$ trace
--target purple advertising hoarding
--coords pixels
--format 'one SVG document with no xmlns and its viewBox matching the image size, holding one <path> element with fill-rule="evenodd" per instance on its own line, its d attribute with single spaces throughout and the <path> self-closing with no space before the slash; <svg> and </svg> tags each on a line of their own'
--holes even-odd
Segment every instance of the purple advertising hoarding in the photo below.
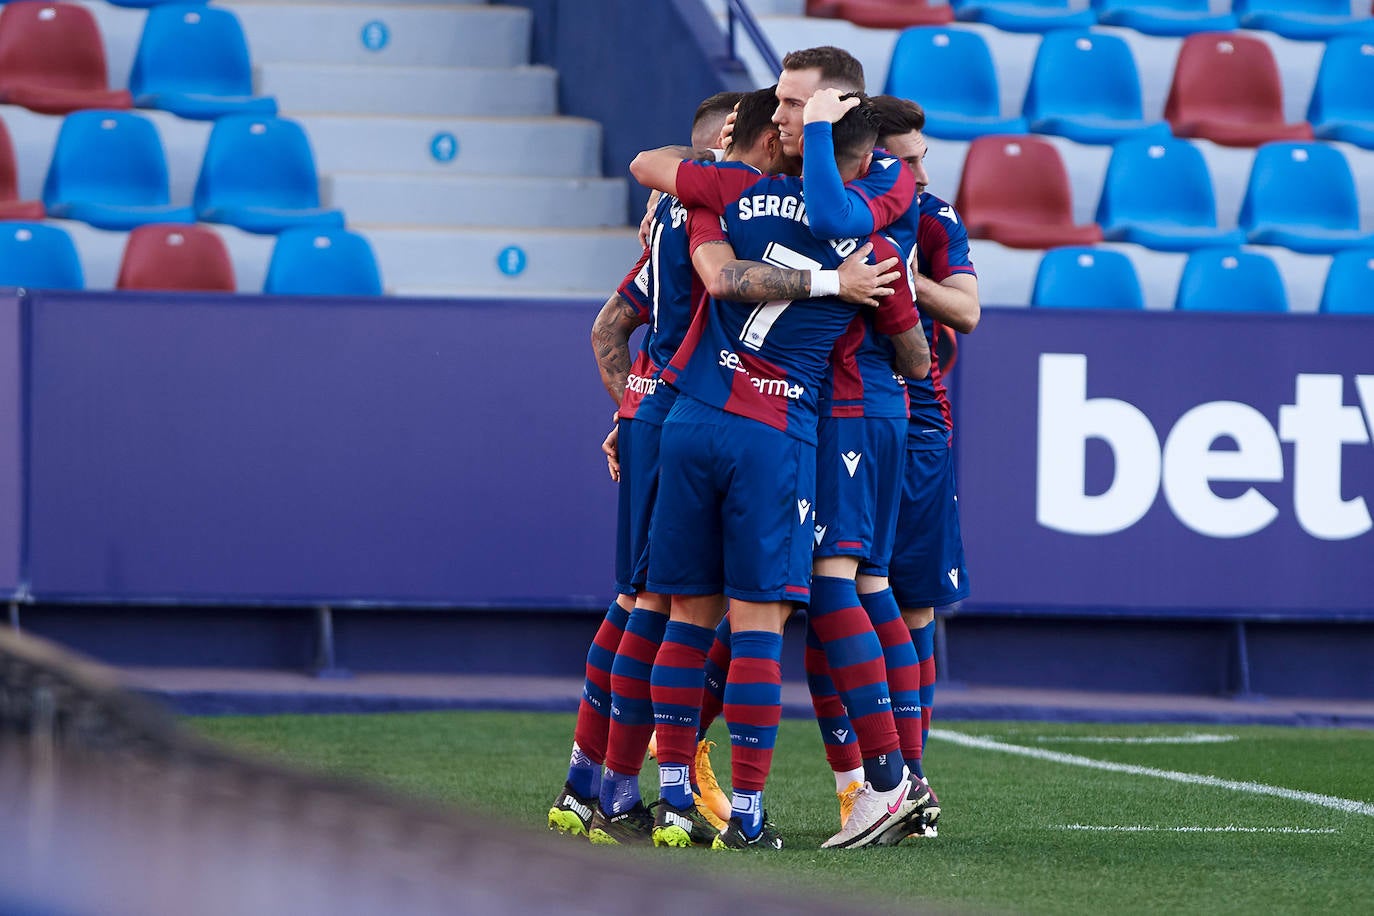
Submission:
<svg viewBox="0 0 1374 916">
<path fill-rule="evenodd" d="M 969 610 L 1134 610 L 1150 613 L 1374 617 L 1374 318 L 1332 316 L 985 310 L 980 328 L 963 343 L 956 407 L 960 504 L 972 587 Z"/>
<path fill-rule="evenodd" d="M 168 600 L 192 602 L 356 602 L 417 605 L 603 608 L 612 593 L 615 491 L 599 449 L 615 407 L 600 385 L 588 338 L 598 303 L 461 302 L 437 300 L 316 300 L 214 295 L 33 293 L 31 297 L 31 504 L 29 574 L 38 600 Z"/>
<path fill-rule="evenodd" d="M 12 291 L 0 295 L 0 595 L 13 595 L 19 590 L 20 580 L 23 475 L 22 470 L 23 442 L 21 302 Z"/>
</svg>

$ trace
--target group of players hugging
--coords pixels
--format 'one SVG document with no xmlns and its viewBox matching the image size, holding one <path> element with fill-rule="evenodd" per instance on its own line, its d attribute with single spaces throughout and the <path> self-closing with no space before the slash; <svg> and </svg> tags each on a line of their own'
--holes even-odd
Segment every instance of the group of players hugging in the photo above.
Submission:
<svg viewBox="0 0 1374 916">
<path fill-rule="evenodd" d="M 630 166 L 636 180 L 657 192 L 642 231 L 645 253 L 601 311 L 591 334 L 603 380 L 618 405 L 616 424 L 604 446 L 612 476 L 619 482 L 618 592 L 590 647 L 566 784 L 549 812 L 549 828 L 596 843 L 781 850 L 784 841 L 762 805 L 781 713 L 780 661 L 784 623 L 798 608 L 806 611 L 805 671 L 840 804 L 840 829 L 821 848 L 881 847 L 936 834 L 941 807 L 921 768 L 934 682 L 933 609 L 968 595 L 951 457 L 952 423 L 938 356 L 946 329 L 968 334 L 979 320 L 977 284 L 962 223 L 950 205 L 926 192 L 924 113 L 908 99 L 865 96 L 862 65 L 841 48 L 819 47 L 787 54 L 776 86 L 750 93 L 723 93 L 700 104 L 689 146 L 641 152 Z M 732 795 L 727 799 L 712 773 L 707 728 L 723 713 L 730 735 Z M 637 780 L 647 752 L 659 760 L 660 798 L 646 806 Z M 648 328 L 632 363 L 629 336 L 640 324 Z"/>
</svg>

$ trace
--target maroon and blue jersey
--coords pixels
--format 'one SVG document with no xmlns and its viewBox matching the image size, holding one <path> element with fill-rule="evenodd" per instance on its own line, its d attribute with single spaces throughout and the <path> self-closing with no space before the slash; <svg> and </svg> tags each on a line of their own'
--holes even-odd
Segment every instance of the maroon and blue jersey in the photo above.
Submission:
<svg viewBox="0 0 1374 916">
<path fill-rule="evenodd" d="M 977 275 L 970 257 L 967 231 L 954 208 L 942 199 L 927 193 L 921 195 L 919 205 L 912 208 L 919 216 L 915 253 L 917 271 L 938 283 L 956 274 Z M 940 325 L 927 315 L 922 315 L 921 321 L 931 352 L 931 369 L 928 378 L 914 382 L 909 380 L 907 386 L 910 403 L 909 437 L 919 437 L 924 432 L 938 428 L 952 435 L 952 414 L 937 352 L 937 343 L 940 332 Z"/>
<path fill-rule="evenodd" d="M 906 382 L 893 367 L 894 353 L 889 336 L 915 327 L 919 320 L 908 280 L 904 276 L 893 283 L 893 293 L 883 301 L 891 309 L 861 310 L 834 346 L 830 358 L 830 372 L 821 391 L 819 408 L 822 416 L 907 418 L 909 410 Z M 871 257 L 876 262 L 895 257 L 901 259 L 903 254 L 891 238 L 876 233 L 870 239 L 875 246 Z"/>
<path fill-rule="evenodd" d="M 757 420 L 808 443 L 815 444 L 818 392 L 827 372 L 829 351 L 856 315 L 856 307 L 835 297 L 822 297 L 796 302 L 743 303 L 713 298 L 697 314 L 681 346 L 661 376 L 681 392 L 724 411 Z M 743 163 L 705 164 L 685 161 L 677 171 L 677 191 L 684 204 L 719 215 L 737 256 L 794 269 L 836 269 L 860 244 L 858 239 L 820 241 L 809 232 L 801 179 L 785 176 L 765 176 Z M 874 210 L 902 212 L 906 206 L 893 196 L 882 196 L 870 203 Z"/>
<path fill-rule="evenodd" d="M 676 197 L 664 194 L 658 201 L 648 234 L 648 245 L 640 259 L 619 287 L 619 293 L 636 307 L 647 328 L 632 364 L 619 415 L 661 425 L 672 403 L 672 391 L 660 391 L 660 373 L 680 345 L 687 331 L 695 305 L 706 295 L 691 263 L 688 228 L 688 211 Z"/>
</svg>

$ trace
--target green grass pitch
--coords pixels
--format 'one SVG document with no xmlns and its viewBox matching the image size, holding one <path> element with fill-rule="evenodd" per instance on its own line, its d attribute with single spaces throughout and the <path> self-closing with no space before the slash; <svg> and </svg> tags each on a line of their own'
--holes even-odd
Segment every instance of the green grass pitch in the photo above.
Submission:
<svg viewBox="0 0 1374 916">
<path fill-rule="evenodd" d="M 939 837 L 886 849 L 823 853 L 818 845 L 838 827 L 838 808 L 814 723 L 787 719 L 782 725 L 765 804 L 788 844 L 781 853 L 745 856 L 689 851 L 602 849 L 605 855 L 685 855 L 701 865 L 796 888 L 817 887 L 832 895 L 856 888 L 886 911 L 945 909 L 1057 914 L 1179 911 L 1217 913 L 1374 912 L 1374 731 L 1217 726 L 1071 725 L 1048 723 L 938 722 L 925 756 L 926 770 L 944 805 Z M 233 717 L 191 720 L 198 731 L 223 742 L 329 773 L 371 779 L 412 795 L 486 811 L 543 832 L 548 808 L 564 780 L 574 720 L 571 715 L 474 712 L 372 715 Z M 728 789 L 728 738 L 717 725 L 714 765 Z M 657 772 L 650 762 L 640 778 L 647 798 L 656 797 Z"/>
</svg>

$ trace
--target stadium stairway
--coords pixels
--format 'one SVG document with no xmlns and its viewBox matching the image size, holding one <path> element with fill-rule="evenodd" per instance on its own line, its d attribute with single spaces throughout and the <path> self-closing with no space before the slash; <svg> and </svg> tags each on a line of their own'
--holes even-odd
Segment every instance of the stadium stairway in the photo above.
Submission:
<svg viewBox="0 0 1374 916">
<path fill-rule="evenodd" d="M 276 96 L 283 116 L 301 122 L 311 140 L 321 178 L 322 204 L 343 209 L 349 225 L 372 241 L 389 294 L 446 296 L 605 297 L 640 253 L 633 228 L 626 225 L 627 189 L 623 181 L 600 176 L 601 125 L 556 114 L 556 71 L 528 64 L 532 16 L 525 8 L 420 0 L 403 5 L 375 2 L 300 3 L 283 0 L 223 3 L 239 17 L 250 45 L 257 93 Z M 189 202 L 211 124 L 143 111 L 155 121 L 167 149 L 173 202 Z M 0 113 L 10 125 L 19 162 L 21 192 L 32 197 L 41 184 L 61 120 L 4 105 Z M 111 86 L 126 86 L 146 12 L 91 0 L 85 4 L 95 15 L 105 38 Z M 125 235 L 63 222 L 78 244 L 91 288 L 111 288 L 117 272 Z M 261 290 L 273 239 L 221 226 L 242 292 Z"/>
</svg>

